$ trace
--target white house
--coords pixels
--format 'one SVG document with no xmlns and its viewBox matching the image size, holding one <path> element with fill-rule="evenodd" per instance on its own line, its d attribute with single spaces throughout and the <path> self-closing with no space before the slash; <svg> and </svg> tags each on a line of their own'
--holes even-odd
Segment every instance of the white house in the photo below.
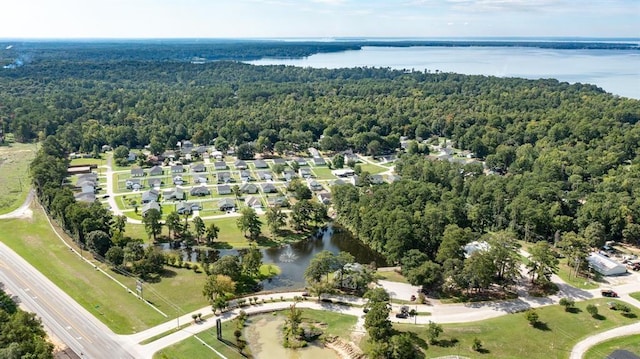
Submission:
<svg viewBox="0 0 640 359">
<path fill-rule="evenodd" d="M 587 258 L 589 265 L 592 269 L 605 276 L 611 276 L 623 274 L 627 272 L 626 267 L 623 265 L 599 253 L 594 253 L 590 254 Z"/>
<path fill-rule="evenodd" d="M 487 251 L 490 249 L 490 245 L 487 242 L 483 241 L 473 241 L 464 246 L 465 256 L 467 258 L 471 256 L 474 252 L 479 251 Z"/>
</svg>

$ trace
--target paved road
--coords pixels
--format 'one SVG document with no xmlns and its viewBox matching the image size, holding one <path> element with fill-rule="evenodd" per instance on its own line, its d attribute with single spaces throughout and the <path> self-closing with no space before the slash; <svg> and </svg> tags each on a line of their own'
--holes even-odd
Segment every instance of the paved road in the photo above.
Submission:
<svg viewBox="0 0 640 359">
<path fill-rule="evenodd" d="M 35 190 L 31 189 L 22 205 L 18 208 L 11 212 L 6 214 L 0 215 L 0 219 L 4 219 L 21 218 L 30 217 L 31 215 L 30 205 L 35 197 Z"/>
<path fill-rule="evenodd" d="M 43 323 L 52 333 L 66 344 L 82 358 L 138 358 L 137 349 L 128 342 L 115 335 L 105 326 L 28 263 L 4 244 L 0 242 L 0 279 L 5 285 L 5 289 L 12 294 L 18 296 L 23 306 L 29 310 L 34 312 L 42 319 Z"/>
</svg>

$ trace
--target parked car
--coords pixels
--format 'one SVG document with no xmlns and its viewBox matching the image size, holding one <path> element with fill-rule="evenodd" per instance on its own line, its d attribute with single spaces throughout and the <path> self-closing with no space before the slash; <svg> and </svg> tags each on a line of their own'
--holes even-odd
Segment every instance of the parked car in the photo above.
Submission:
<svg viewBox="0 0 640 359">
<path fill-rule="evenodd" d="M 398 313 L 394 316 L 397 318 L 405 319 L 408 318 L 408 313 L 406 313 L 400 312 L 402 313 Z"/>
<path fill-rule="evenodd" d="M 618 297 L 618 294 L 614 291 L 610 289 L 602 289 L 601 292 L 602 296 L 607 297 Z"/>
</svg>

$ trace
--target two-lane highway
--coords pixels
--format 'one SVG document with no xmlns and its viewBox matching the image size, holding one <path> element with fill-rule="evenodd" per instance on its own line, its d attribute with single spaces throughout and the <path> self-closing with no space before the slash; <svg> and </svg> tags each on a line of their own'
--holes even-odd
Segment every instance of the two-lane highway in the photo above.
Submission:
<svg viewBox="0 0 640 359">
<path fill-rule="evenodd" d="M 0 281 L 4 283 L 7 290 L 20 298 L 22 304 L 41 318 L 45 326 L 82 358 L 100 359 L 123 358 L 134 358 L 138 357 L 135 349 L 135 345 L 116 335 L 108 328 L 94 317 L 48 279 L 4 244 L 0 242 Z"/>
</svg>

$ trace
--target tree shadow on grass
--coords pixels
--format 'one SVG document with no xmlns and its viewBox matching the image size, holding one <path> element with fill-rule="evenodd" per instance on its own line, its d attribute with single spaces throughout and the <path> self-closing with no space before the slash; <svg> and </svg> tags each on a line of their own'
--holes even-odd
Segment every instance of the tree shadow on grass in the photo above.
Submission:
<svg viewBox="0 0 640 359">
<path fill-rule="evenodd" d="M 491 351 L 485 348 L 480 348 L 475 351 L 481 354 L 487 354 L 491 353 Z"/>
<path fill-rule="evenodd" d="M 413 344 L 425 349 L 429 347 L 426 341 L 418 336 L 417 333 L 413 332 L 406 332 L 410 337 Z M 420 358 L 424 358 L 423 354 Z M 418 353 L 421 354 L 423 353 Z"/>
<path fill-rule="evenodd" d="M 532 326 L 535 328 L 542 331 L 551 331 L 551 327 L 550 329 L 546 322 L 542 322 L 537 322 Z"/>
<path fill-rule="evenodd" d="M 176 272 L 172 270 L 168 269 L 164 268 L 160 274 L 161 279 L 162 278 L 173 278 L 177 276 L 177 272 Z"/>
<path fill-rule="evenodd" d="M 214 242 L 212 247 L 216 249 L 231 249 L 234 247 L 231 245 L 227 242 Z"/>
<path fill-rule="evenodd" d="M 442 347 L 448 348 L 456 346 L 459 342 L 460 341 L 456 338 L 453 338 L 449 339 L 441 339 L 436 341 L 435 345 Z"/>
<path fill-rule="evenodd" d="M 575 307 L 570 307 L 572 308 L 569 308 L 565 311 L 573 314 L 577 314 L 583 311 L 579 308 Z"/>
<path fill-rule="evenodd" d="M 632 318 L 637 318 L 637 315 L 636 314 L 631 312 L 626 312 L 628 313 L 622 313 L 622 317 L 623 315 L 624 317 L 634 319 Z"/>
<path fill-rule="evenodd" d="M 593 318 L 600 321 L 605 320 L 606 320 L 606 317 L 600 314 L 594 314 L 596 315 L 592 315 L 592 319 Z"/>
</svg>

